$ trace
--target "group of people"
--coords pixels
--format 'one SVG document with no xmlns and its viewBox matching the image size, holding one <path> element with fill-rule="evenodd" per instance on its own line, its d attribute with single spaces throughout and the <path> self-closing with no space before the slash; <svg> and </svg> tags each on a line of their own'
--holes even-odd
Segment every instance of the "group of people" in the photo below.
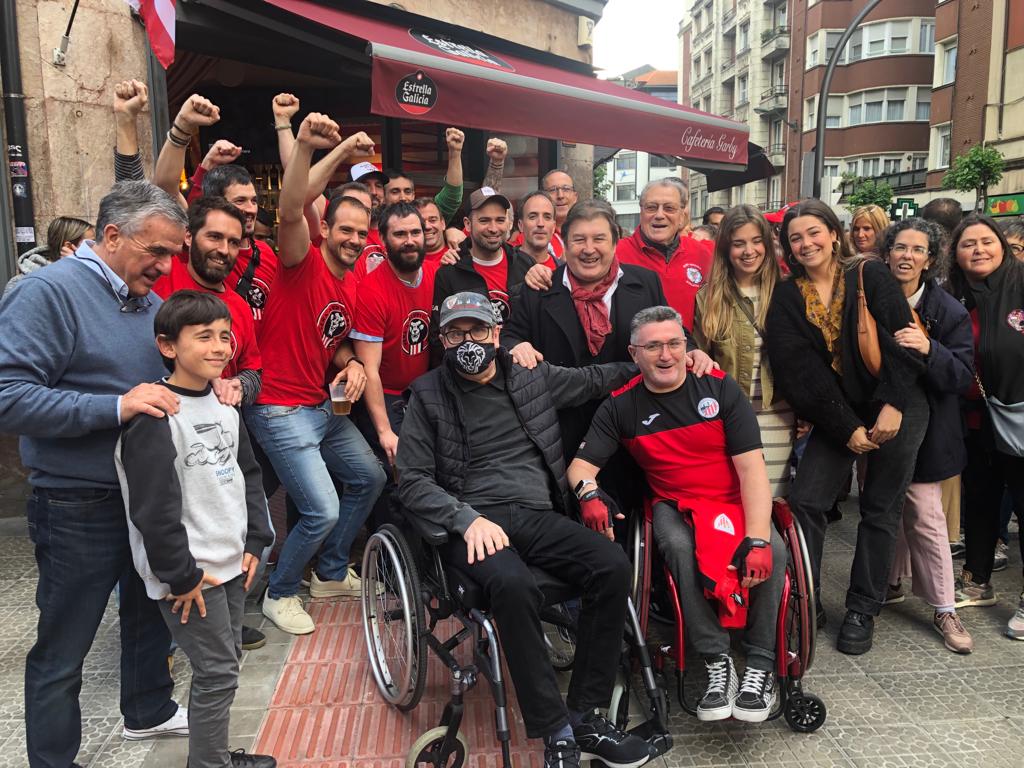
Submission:
<svg viewBox="0 0 1024 768">
<path fill-rule="evenodd" d="M 44 268 L 28 269 L 0 302 L 0 429 L 21 435 L 22 462 L 32 471 L 28 521 L 39 567 L 39 631 L 26 665 L 26 732 L 32 768 L 72 767 L 81 741 L 81 669 L 112 590 L 118 587 L 125 738 L 187 733 L 191 768 L 273 768 L 274 757 L 229 750 L 228 721 L 242 647 L 259 647 L 258 632 L 242 626 L 243 603 L 276 539 L 279 547 L 261 604 L 264 615 L 289 634 L 316 631 L 300 590 L 315 598 L 358 596 L 362 586 L 351 553 L 361 529 L 417 514 L 450 532 L 440 556 L 475 579 L 488 595 L 529 736 L 543 739 L 545 766 L 567 768 L 590 756 L 618 768 L 634 768 L 650 760 L 648 746 L 606 718 L 625 622 L 630 564 L 615 538 L 624 517 L 649 505 L 658 550 L 676 579 L 689 642 L 705 661 L 708 676 L 697 717 L 763 722 L 775 706 L 775 636 L 788 556 L 771 518 L 773 497 L 785 496 L 803 527 L 818 588 L 825 532 L 856 465 L 861 520 L 837 646 L 844 653 L 866 653 L 882 606 L 904 599 L 904 577 L 934 609 L 934 625 L 949 650 L 969 654 L 974 644 L 956 608 L 991 605 L 1003 507 L 1024 510 L 1020 370 L 1024 356 L 1024 227 L 1007 232 L 979 213 L 952 220 L 947 200 L 935 216 L 889 223 L 880 209 L 856 210 L 849 235 L 828 205 L 805 199 L 768 218 L 752 205 L 708 211 L 702 224 L 690 224 L 686 182 L 669 176 L 644 187 L 637 231 L 623 234 L 605 201 L 579 199 L 569 173 L 552 170 L 520 201 L 501 194 L 505 142 L 487 141 L 487 178 L 463 201 L 462 131 L 446 129 L 447 174 L 436 196 L 419 196 L 409 175 L 370 163 L 375 144 L 364 132 L 346 136 L 329 116 L 311 112 L 294 127 L 300 100 L 282 92 L 271 103 L 284 173 L 274 233 L 236 144 L 217 140 L 198 165 L 186 200 L 178 190 L 187 150 L 200 130 L 220 120 L 219 106 L 198 95 L 189 96 L 171 123 L 150 181 L 139 160 L 136 119 L 148 96 L 138 80 L 116 86 L 116 185 L 101 201 L 95 225 L 61 218 L 48 239 Z M 527 566 L 539 567 L 580 588 L 575 665 L 564 701 L 545 651 L 538 590 Z M 166 658 L 173 639 L 193 663 L 190 708 L 175 704 Z M 266 500 L 282 486 L 288 497 L 288 526 L 274 532 Z M 743 675 L 730 655 L 729 628 L 745 630 Z M 961 477 L 966 564 L 956 576 Z M 1006 634 L 1024 640 L 1024 596 Z M 350 180 L 327 190 L 343 164 Z"/>
</svg>

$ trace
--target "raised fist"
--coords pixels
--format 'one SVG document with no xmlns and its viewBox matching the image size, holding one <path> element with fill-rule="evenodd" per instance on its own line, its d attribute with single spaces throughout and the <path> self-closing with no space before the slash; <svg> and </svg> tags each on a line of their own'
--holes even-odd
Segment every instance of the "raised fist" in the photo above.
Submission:
<svg viewBox="0 0 1024 768">
<path fill-rule="evenodd" d="M 183 104 L 174 122 L 184 129 L 194 133 L 194 128 L 210 126 L 218 122 L 220 118 L 219 108 L 209 100 L 197 94 L 192 94 Z"/>
<path fill-rule="evenodd" d="M 345 142 L 349 149 L 348 157 L 369 157 L 373 155 L 375 146 L 373 141 L 364 131 L 360 131 L 346 138 Z"/>
<path fill-rule="evenodd" d="M 217 166 L 229 164 L 238 159 L 242 152 L 242 148 L 224 139 L 220 139 L 213 144 L 207 153 L 202 163 L 203 167 L 208 170 Z"/>
<path fill-rule="evenodd" d="M 298 98 L 294 95 L 290 93 L 280 93 L 275 96 L 272 101 L 272 109 L 276 121 L 280 120 L 288 122 L 297 113 L 300 108 L 300 103 Z"/>
<path fill-rule="evenodd" d="M 137 80 L 125 80 L 115 85 L 115 95 L 113 107 L 115 113 L 135 117 L 148 105 L 148 90 L 146 85 Z"/>
<path fill-rule="evenodd" d="M 486 147 L 486 153 L 491 163 L 495 165 L 500 165 L 504 163 L 508 150 L 507 143 L 503 140 L 493 137 L 488 139 Z"/>
<path fill-rule="evenodd" d="M 310 113 L 305 117 L 300 126 L 296 139 L 300 143 L 306 144 L 314 149 L 330 149 L 337 145 L 342 140 L 338 124 L 325 115 L 318 113 Z"/>
<path fill-rule="evenodd" d="M 465 137 L 464 132 L 457 128 L 449 126 L 446 130 L 445 141 L 450 152 L 461 152 L 463 148 Z"/>
</svg>

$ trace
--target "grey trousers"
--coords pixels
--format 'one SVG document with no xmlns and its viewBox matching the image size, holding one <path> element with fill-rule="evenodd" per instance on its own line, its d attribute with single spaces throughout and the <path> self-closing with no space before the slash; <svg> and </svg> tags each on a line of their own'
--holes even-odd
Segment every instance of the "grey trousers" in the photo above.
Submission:
<svg viewBox="0 0 1024 768">
<path fill-rule="evenodd" d="M 661 502 L 653 506 L 654 537 L 662 556 L 676 580 L 685 627 L 685 638 L 704 658 L 729 653 L 730 641 L 728 631 L 721 626 L 716 609 L 706 597 L 697 572 L 694 531 L 674 506 Z M 785 579 L 787 552 L 781 536 L 772 528 L 771 541 L 773 569 L 768 580 L 750 590 L 746 629 L 743 640 L 747 666 L 766 671 L 774 670 L 777 617 Z"/>
<path fill-rule="evenodd" d="M 189 768 L 229 768 L 231 764 L 229 753 L 229 713 L 237 686 L 241 648 L 241 633 L 245 595 L 243 574 L 221 585 L 206 588 L 203 593 L 207 614 L 205 618 L 200 617 L 194 605 L 187 624 L 180 624 L 180 615 L 171 614 L 172 601 L 160 601 L 161 612 L 174 639 L 189 659 L 193 670 L 188 711 L 189 727 Z"/>
</svg>

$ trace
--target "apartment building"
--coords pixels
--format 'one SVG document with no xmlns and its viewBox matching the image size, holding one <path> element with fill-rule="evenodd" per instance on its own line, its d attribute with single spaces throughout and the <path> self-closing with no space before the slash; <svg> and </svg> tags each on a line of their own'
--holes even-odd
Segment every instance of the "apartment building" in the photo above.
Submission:
<svg viewBox="0 0 1024 768">
<path fill-rule="evenodd" d="M 695 218 L 712 205 L 729 206 L 744 202 L 755 204 L 767 210 L 779 207 L 784 199 L 784 171 L 787 161 L 784 149 L 791 129 L 787 124 L 791 36 L 787 7 L 792 0 L 696 0 L 680 26 L 680 102 L 705 111 L 721 115 L 747 124 L 750 129 L 750 141 L 764 147 L 778 173 L 771 178 L 711 193 L 702 174 L 690 173 L 691 207 Z"/>
</svg>

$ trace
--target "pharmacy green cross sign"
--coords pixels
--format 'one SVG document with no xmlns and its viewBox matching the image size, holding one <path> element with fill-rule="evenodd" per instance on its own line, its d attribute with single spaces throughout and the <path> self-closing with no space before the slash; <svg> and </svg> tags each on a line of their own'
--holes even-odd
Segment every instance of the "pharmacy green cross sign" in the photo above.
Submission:
<svg viewBox="0 0 1024 768">
<path fill-rule="evenodd" d="M 917 216 L 919 207 L 915 201 L 911 198 L 897 198 L 890 209 L 890 219 L 895 221 Z"/>
</svg>

